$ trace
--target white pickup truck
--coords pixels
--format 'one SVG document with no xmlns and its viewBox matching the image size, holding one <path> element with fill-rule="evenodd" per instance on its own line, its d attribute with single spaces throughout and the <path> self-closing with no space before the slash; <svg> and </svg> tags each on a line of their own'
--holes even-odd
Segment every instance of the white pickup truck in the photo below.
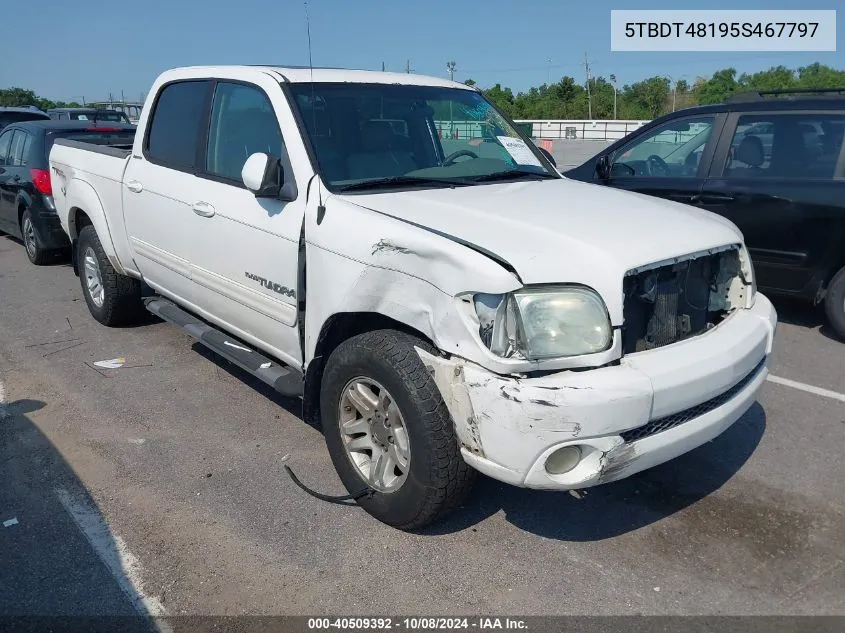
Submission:
<svg viewBox="0 0 845 633">
<path fill-rule="evenodd" d="M 517 486 L 568 491 L 617 480 L 685 453 L 722 433 L 752 405 L 766 376 L 777 316 L 768 298 L 756 292 L 751 261 L 737 227 L 718 216 L 664 200 L 571 181 L 475 88 L 417 75 L 324 69 L 220 66 L 174 69 L 161 74 L 149 92 L 131 152 L 60 139 L 49 154 L 56 208 L 74 247 L 74 262 L 90 312 L 105 326 L 126 323 L 144 308 L 181 327 L 209 348 L 288 395 L 303 397 L 305 416 L 320 420 L 331 457 L 343 484 L 375 518 L 402 529 L 419 529 L 457 506 L 478 472 Z"/>
</svg>

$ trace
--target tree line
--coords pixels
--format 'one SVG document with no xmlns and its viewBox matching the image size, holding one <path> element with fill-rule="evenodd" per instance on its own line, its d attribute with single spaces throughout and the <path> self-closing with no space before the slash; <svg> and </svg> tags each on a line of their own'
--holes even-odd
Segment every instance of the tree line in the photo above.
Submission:
<svg viewBox="0 0 845 633">
<path fill-rule="evenodd" d="M 614 91 L 616 104 L 616 117 L 620 119 L 652 119 L 671 111 L 688 107 L 722 102 L 734 93 L 759 90 L 839 88 L 845 90 L 845 72 L 815 62 L 808 66 L 795 69 L 779 66 L 755 73 L 743 73 L 738 76 L 735 68 L 722 69 L 707 77 L 699 77 L 691 84 L 685 80 L 679 80 L 675 83 L 667 76 L 654 76 L 641 81 L 619 87 L 614 76 L 591 78 L 589 82 L 589 99 L 586 85 L 569 76 L 564 76 L 559 82 L 531 88 L 527 91 L 516 93 L 498 83 L 482 91 L 514 119 L 588 119 L 609 119 L 614 117 Z M 465 84 L 476 85 L 470 78 Z"/>
<path fill-rule="evenodd" d="M 74 101 L 56 101 L 37 96 L 34 91 L 17 87 L 10 87 L 12 88 L 0 89 L 0 106 L 24 107 L 29 106 L 34 106 L 41 110 L 45 111 L 52 108 L 71 107 L 82 107 L 82 104 Z"/>
<path fill-rule="evenodd" d="M 594 77 L 589 80 L 589 102 L 587 87 L 568 75 L 556 83 L 542 85 L 516 94 L 509 88 L 498 83 L 482 91 L 514 119 L 588 119 L 609 119 L 614 117 L 614 91 L 615 95 L 615 116 L 620 119 L 652 119 L 667 112 L 692 106 L 723 102 L 733 93 L 746 91 L 803 88 L 845 88 L 845 72 L 816 63 L 796 69 L 779 66 L 755 73 L 743 73 L 738 76 L 735 68 L 722 69 L 707 77 L 698 77 L 692 84 L 683 79 L 673 83 L 669 77 L 655 76 L 618 88 L 614 75 Z M 43 110 L 58 107 L 80 107 L 78 102 L 55 101 L 37 96 L 34 91 L 16 87 L 0 89 L 0 106 L 24 106 L 33 105 Z M 469 85 L 477 84 L 469 78 L 465 83 Z"/>
</svg>

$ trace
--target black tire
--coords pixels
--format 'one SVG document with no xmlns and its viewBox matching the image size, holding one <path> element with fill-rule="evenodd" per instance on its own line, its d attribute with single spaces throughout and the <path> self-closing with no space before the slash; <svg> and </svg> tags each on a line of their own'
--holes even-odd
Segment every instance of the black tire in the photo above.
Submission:
<svg viewBox="0 0 845 633">
<path fill-rule="evenodd" d="M 138 280 L 117 273 L 109 261 L 93 226 L 89 224 L 83 228 L 78 237 L 77 250 L 79 273 L 84 298 L 93 317 L 102 324 L 109 326 L 125 325 L 133 322 L 142 314 L 141 285 Z M 93 251 L 100 273 L 104 294 L 102 304 L 98 306 L 89 290 L 85 268 L 85 255 L 89 248 Z"/>
<path fill-rule="evenodd" d="M 833 277 L 827 289 L 825 300 L 825 309 L 828 320 L 832 328 L 843 341 L 845 341 L 845 267 L 842 267 Z"/>
<path fill-rule="evenodd" d="M 25 209 L 21 217 L 20 230 L 27 257 L 32 264 L 40 266 L 46 264 L 55 253 L 43 247 L 37 232 L 32 222 L 31 213 L 29 209 Z M 28 225 L 32 227 L 32 232 L 30 236 L 27 235 Z"/>
<path fill-rule="evenodd" d="M 327 362 L 321 386 L 321 418 L 327 446 L 334 465 L 346 489 L 353 494 L 366 488 L 367 483 L 354 466 L 346 451 L 341 435 L 339 408 L 343 389 L 352 379 L 362 376 L 376 381 L 391 394 L 403 417 L 411 452 L 409 469 L 406 479 L 399 489 L 388 493 L 376 492 L 373 496 L 360 499 L 359 504 L 370 514 L 384 523 L 403 530 L 416 530 L 439 520 L 458 506 L 470 490 L 476 473 L 462 458 L 452 419 L 437 387 L 414 349 L 415 345 L 432 352 L 430 345 L 415 337 L 393 330 L 378 330 L 356 336 L 345 341 L 333 351 Z"/>
</svg>

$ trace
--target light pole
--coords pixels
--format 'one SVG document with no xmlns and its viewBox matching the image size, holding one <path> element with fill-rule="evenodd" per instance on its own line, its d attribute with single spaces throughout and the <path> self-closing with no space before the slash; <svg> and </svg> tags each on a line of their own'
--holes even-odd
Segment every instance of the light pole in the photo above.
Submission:
<svg viewBox="0 0 845 633">
<path fill-rule="evenodd" d="M 614 90 L 614 120 L 617 120 L 617 80 L 615 74 L 610 74 L 609 77 L 611 83 L 612 83 Z"/>
<path fill-rule="evenodd" d="M 550 85 L 550 76 L 552 60 L 550 57 L 547 61 L 548 62 L 547 73 L 547 86 Z"/>
<path fill-rule="evenodd" d="M 454 61 L 449 61 L 446 65 L 448 71 L 449 71 L 451 80 L 454 81 L 454 76 L 456 69 L 456 62 Z"/>
</svg>

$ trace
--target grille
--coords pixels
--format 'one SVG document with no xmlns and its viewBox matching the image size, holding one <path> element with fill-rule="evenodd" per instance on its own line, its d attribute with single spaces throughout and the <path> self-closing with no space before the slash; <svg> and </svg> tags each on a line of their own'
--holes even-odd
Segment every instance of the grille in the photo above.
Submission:
<svg viewBox="0 0 845 633">
<path fill-rule="evenodd" d="M 623 353 L 632 353 L 662 347 L 702 333 L 718 324 L 726 315 L 727 289 L 730 281 L 738 272 L 738 253 L 734 250 L 692 259 L 626 276 L 623 283 L 624 299 L 624 325 L 622 329 Z"/>
<path fill-rule="evenodd" d="M 696 418 L 725 404 L 754 379 L 766 364 L 764 358 L 756 367 L 731 388 L 707 401 L 671 415 L 651 421 L 644 425 L 621 433 L 622 438 L 627 442 L 633 442 L 648 437 L 675 427 Z"/>
</svg>

